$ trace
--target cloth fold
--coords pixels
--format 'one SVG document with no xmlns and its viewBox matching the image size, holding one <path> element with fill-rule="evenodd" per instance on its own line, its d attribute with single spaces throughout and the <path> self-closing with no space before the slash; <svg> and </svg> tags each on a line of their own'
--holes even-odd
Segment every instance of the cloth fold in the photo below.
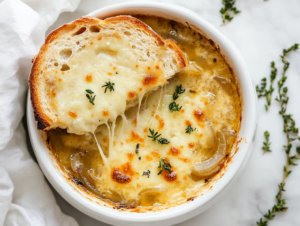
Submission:
<svg viewBox="0 0 300 226">
<path fill-rule="evenodd" d="M 80 0 L 5 0 L 0 3 L 0 226 L 28 226 L 41 226 L 45 225 L 50 226 L 74 226 L 78 225 L 74 219 L 63 214 L 58 206 L 52 193 L 40 169 L 30 156 L 26 144 L 26 135 L 21 121 L 25 111 L 26 92 L 28 88 L 28 76 L 30 72 L 31 64 L 31 60 L 38 52 L 40 47 L 44 42 L 46 30 L 55 22 L 60 13 L 67 11 L 74 11 L 77 7 Z"/>
</svg>

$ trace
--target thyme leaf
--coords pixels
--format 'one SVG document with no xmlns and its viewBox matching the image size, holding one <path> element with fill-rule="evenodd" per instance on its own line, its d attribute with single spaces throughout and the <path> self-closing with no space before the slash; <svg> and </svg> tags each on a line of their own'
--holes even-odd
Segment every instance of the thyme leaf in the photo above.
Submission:
<svg viewBox="0 0 300 226">
<path fill-rule="evenodd" d="M 105 85 L 101 86 L 106 88 L 105 89 L 104 93 L 106 93 L 106 92 L 108 88 L 110 92 L 115 91 L 113 85 L 114 87 L 115 83 L 111 83 L 109 80 L 109 82 L 105 82 Z"/>
<path fill-rule="evenodd" d="M 177 85 L 175 93 L 173 95 L 173 100 L 176 100 L 179 96 L 181 94 L 185 92 L 185 89 L 182 89 L 182 85 L 178 86 Z"/>
<path fill-rule="evenodd" d="M 95 93 L 89 89 L 87 89 L 86 92 L 90 94 L 91 94 Z"/>
<path fill-rule="evenodd" d="M 267 142 L 263 142 L 264 146 L 263 146 L 262 150 L 264 150 L 264 153 L 269 152 L 271 152 L 270 147 L 271 143 L 269 141 L 269 137 L 270 135 L 268 131 L 265 131 L 264 134 L 266 141 Z"/>
<path fill-rule="evenodd" d="M 86 96 L 91 104 L 94 105 L 94 102 L 96 95 L 93 96 L 93 94 L 94 92 L 89 89 L 87 89 L 86 92 Z"/>
<path fill-rule="evenodd" d="M 175 100 L 178 99 L 179 95 L 185 92 L 185 89 L 182 89 L 182 85 L 178 85 L 180 86 L 177 86 L 174 94 L 173 95 L 173 99 L 174 101 L 169 104 L 169 109 L 171 112 L 171 113 L 175 111 L 180 111 L 182 107 L 181 105 L 179 108 L 179 104 L 176 104 Z"/>
<path fill-rule="evenodd" d="M 286 145 L 283 146 L 286 154 L 286 163 L 283 169 L 284 172 L 282 181 L 278 186 L 278 192 L 276 196 L 276 204 L 270 209 L 268 211 L 260 220 L 261 221 L 256 222 L 258 226 L 268 226 L 268 221 L 274 219 L 277 213 L 285 211 L 289 208 L 286 205 L 286 200 L 282 198 L 282 194 L 286 191 L 284 187 L 285 187 L 285 182 L 288 177 L 292 172 L 290 169 L 291 167 L 296 165 L 295 160 L 299 159 L 300 155 L 300 146 L 296 148 L 296 155 L 291 156 L 292 142 L 296 140 L 300 140 L 299 132 L 294 120 L 291 114 L 286 114 L 287 106 L 289 99 L 287 95 L 288 91 L 288 88 L 284 86 L 287 79 L 286 72 L 288 70 L 290 63 L 286 60 L 286 56 L 289 52 L 297 50 L 300 44 L 295 44 L 287 49 L 283 49 L 283 55 L 280 56 L 282 60 L 283 66 L 283 71 L 281 79 L 278 82 L 278 96 L 275 100 L 280 104 L 280 109 L 279 113 L 282 117 L 284 125 L 283 130 L 286 136 L 287 141 Z M 268 140 L 266 134 L 266 143 L 268 144 Z"/>
<path fill-rule="evenodd" d="M 187 131 L 184 133 L 192 134 L 190 133 L 196 130 L 196 128 L 193 129 L 191 126 L 190 124 L 185 130 Z"/>
<path fill-rule="evenodd" d="M 177 105 L 175 101 L 171 103 L 170 102 L 169 109 L 171 112 L 171 113 L 175 111 L 180 111 L 182 107 L 181 105 L 180 108 L 178 103 Z"/>
<path fill-rule="evenodd" d="M 267 106 L 266 104 L 265 107 L 267 112 L 271 104 L 272 94 L 274 90 L 273 85 L 275 79 L 277 74 L 277 67 L 276 69 L 275 64 L 274 60 L 271 64 L 270 86 L 269 90 L 266 89 L 267 84 L 267 80 L 268 79 L 264 78 L 261 80 L 261 84 L 260 88 L 257 84 L 256 89 L 258 96 L 258 98 L 262 97 L 266 97 L 267 102 Z"/>
<path fill-rule="evenodd" d="M 164 158 L 161 158 L 159 164 L 158 168 L 161 168 L 158 174 L 159 175 L 164 171 L 162 170 L 166 170 L 170 172 L 169 173 L 173 172 L 171 170 L 171 166 L 169 161 Z"/>
<path fill-rule="evenodd" d="M 151 141 L 154 141 L 160 136 L 162 135 L 157 133 L 159 132 L 155 132 L 154 129 L 152 131 L 149 127 L 149 129 L 151 136 L 148 135 L 148 137 L 154 139 Z"/>
<path fill-rule="evenodd" d="M 165 138 L 160 138 L 159 140 L 158 138 L 158 143 L 161 144 L 169 144 L 170 142 Z"/>
<path fill-rule="evenodd" d="M 149 129 L 151 136 L 148 135 L 149 138 L 152 138 L 152 141 L 156 141 L 157 140 L 159 144 L 167 144 L 171 143 L 165 138 L 161 138 L 159 139 L 157 138 L 161 136 L 162 135 L 157 133 L 159 132 L 155 132 L 154 129 L 152 131 L 149 127 Z"/>
<path fill-rule="evenodd" d="M 235 0 L 222 0 L 223 8 L 221 8 L 220 12 L 222 16 L 223 25 L 227 24 L 226 23 L 226 22 L 230 22 L 233 18 L 233 16 L 241 12 L 242 11 L 237 10 L 235 6 L 234 8 Z"/>
</svg>

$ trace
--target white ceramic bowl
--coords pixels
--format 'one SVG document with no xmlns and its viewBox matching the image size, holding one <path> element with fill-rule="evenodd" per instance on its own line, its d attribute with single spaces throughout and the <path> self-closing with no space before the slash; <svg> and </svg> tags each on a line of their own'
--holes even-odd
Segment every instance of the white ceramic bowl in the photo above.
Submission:
<svg viewBox="0 0 300 226">
<path fill-rule="evenodd" d="M 209 208 L 212 204 L 216 203 L 225 192 L 243 166 L 245 165 L 251 151 L 251 146 L 254 136 L 257 120 L 257 116 L 256 95 L 253 83 L 249 75 L 243 58 L 236 48 L 216 29 L 211 25 L 205 21 L 197 14 L 187 9 L 175 5 L 149 2 L 144 3 L 127 3 L 114 5 L 97 10 L 89 14 L 89 16 L 95 16 L 100 18 L 104 18 L 119 15 L 126 15 L 142 14 L 159 16 L 177 21 L 186 24 L 192 25 L 198 28 L 217 44 L 230 65 L 233 69 L 240 86 L 243 103 L 242 122 L 239 137 L 244 139 L 239 144 L 239 150 L 233 157 L 232 161 L 223 177 L 213 184 L 213 189 L 193 201 L 168 209 L 159 212 L 139 213 L 135 213 L 125 212 L 106 207 L 86 197 L 74 186 L 67 182 L 65 178 L 61 173 L 57 165 L 46 146 L 44 141 L 41 137 L 41 133 L 37 131 L 29 96 L 27 104 L 27 116 L 30 138 L 36 156 L 42 170 L 49 181 L 62 197 L 75 207 L 86 214 L 94 218 L 109 224 L 121 226 L 146 225 L 166 226 L 180 223 L 197 215 Z"/>
</svg>

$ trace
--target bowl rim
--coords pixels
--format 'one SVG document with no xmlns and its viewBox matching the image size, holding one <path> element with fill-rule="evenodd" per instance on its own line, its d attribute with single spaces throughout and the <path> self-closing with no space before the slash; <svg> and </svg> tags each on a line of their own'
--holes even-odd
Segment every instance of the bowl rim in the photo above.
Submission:
<svg viewBox="0 0 300 226">
<path fill-rule="evenodd" d="M 200 213 L 207 209 L 210 205 L 230 183 L 234 179 L 251 152 L 250 146 L 254 137 L 257 121 L 257 102 L 256 93 L 253 82 L 248 72 L 246 64 L 242 56 L 234 45 L 224 37 L 225 36 L 212 25 L 207 22 L 194 12 L 188 9 L 173 4 L 165 3 L 143 2 L 127 2 L 108 6 L 94 11 L 86 16 L 107 17 L 106 15 L 121 15 L 119 11 L 141 10 L 146 9 L 158 12 L 156 16 L 160 16 L 163 13 L 174 15 L 174 18 L 183 18 L 191 24 L 198 28 L 202 31 L 220 47 L 220 51 L 226 58 L 229 64 L 233 69 L 241 88 L 241 94 L 243 101 L 243 118 L 239 134 L 246 133 L 242 137 L 246 139 L 246 143 L 241 143 L 240 149 L 235 156 L 227 171 L 221 179 L 214 184 L 213 191 L 208 192 L 204 195 L 196 198 L 193 202 L 188 202 L 159 212 L 143 213 L 122 212 L 105 207 L 92 202 L 84 197 L 72 188 L 63 177 L 59 177 L 50 159 L 48 151 L 49 151 L 36 128 L 36 125 L 30 100 L 30 92 L 28 92 L 27 105 L 27 120 L 29 133 L 32 146 L 40 166 L 43 172 L 51 184 L 58 192 L 63 197 L 76 208 L 92 217 L 104 222 L 109 223 L 123 222 L 123 224 L 136 223 L 150 223 L 158 222 L 165 225 L 169 223 L 179 223 Z M 242 130 L 243 126 L 248 128 Z M 170 221 L 172 218 L 174 222 Z"/>
</svg>

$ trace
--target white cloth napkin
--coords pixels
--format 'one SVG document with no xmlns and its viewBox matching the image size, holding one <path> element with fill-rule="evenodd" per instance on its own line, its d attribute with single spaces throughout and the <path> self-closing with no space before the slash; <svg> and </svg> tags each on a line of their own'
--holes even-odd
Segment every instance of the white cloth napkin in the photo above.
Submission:
<svg viewBox="0 0 300 226">
<path fill-rule="evenodd" d="M 46 30 L 55 22 L 60 13 L 67 11 L 74 11 L 81 0 L 0 0 L 0 226 L 45 226 L 74 226 L 78 225 L 74 219 L 63 214 L 57 205 L 54 197 L 40 169 L 30 156 L 26 144 L 26 138 L 24 129 L 21 120 L 24 114 L 28 77 L 31 65 L 31 60 L 38 52 L 40 47 L 44 42 Z"/>
</svg>

